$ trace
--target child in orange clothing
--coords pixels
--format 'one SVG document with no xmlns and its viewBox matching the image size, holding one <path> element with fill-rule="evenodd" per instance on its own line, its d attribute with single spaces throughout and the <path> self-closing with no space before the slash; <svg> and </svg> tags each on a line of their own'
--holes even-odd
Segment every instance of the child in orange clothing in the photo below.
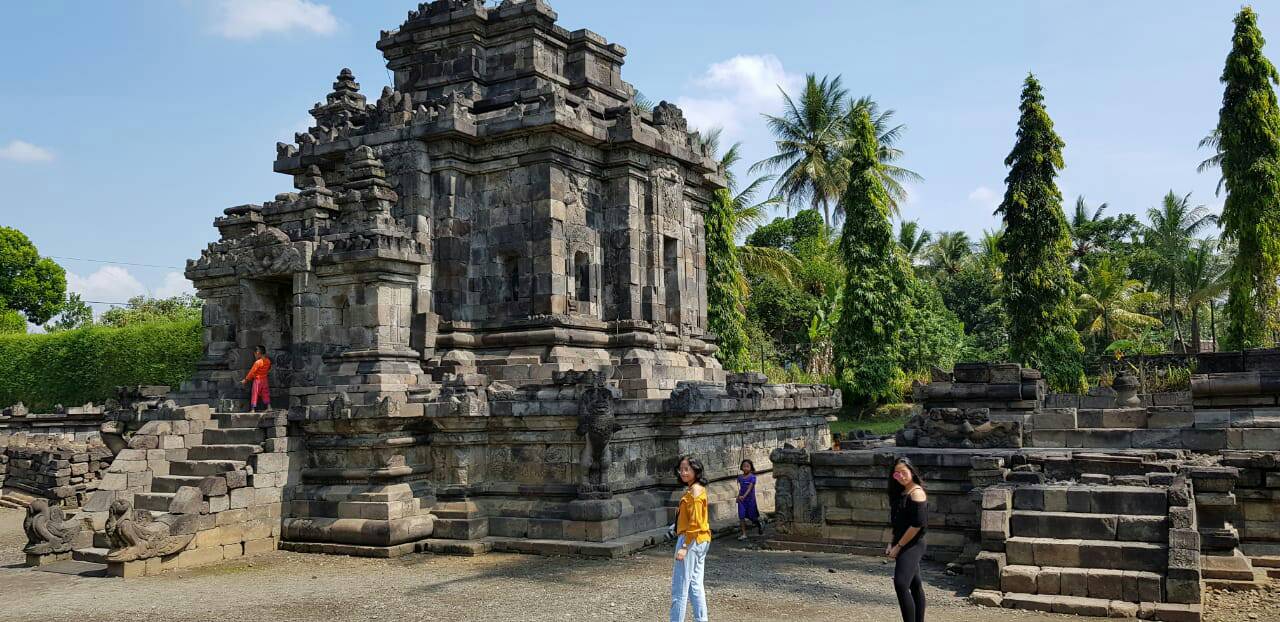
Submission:
<svg viewBox="0 0 1280 622">
<path fill-rule="evenodd" d="M 259 398 L 264 402 L 264 410 L 270 410 L 270 396 L 268 382 L 268 373 L 271 367 L 271 361 L 266 355 L 264 346 L 259 345 L 254 348 L 255 362 L 241 384 L 247 384 L 252 380 L 250 400 L 251 409 L 256 411 Z"/>
</svg>

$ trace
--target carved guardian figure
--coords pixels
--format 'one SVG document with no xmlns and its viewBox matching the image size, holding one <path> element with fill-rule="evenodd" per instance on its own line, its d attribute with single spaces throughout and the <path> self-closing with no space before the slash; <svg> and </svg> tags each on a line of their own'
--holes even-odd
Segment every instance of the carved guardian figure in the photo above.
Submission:
<svg viewBox="0 0 1280 622">
<path fill-rule="evenodd" d="M 61 507 L 51 507 L 46 499 L 38 498 L 31 502 L 23 526 L 29 542 L 24 549 L 25 553 L 35 555 L 66 553 L 72 549 L 74 540 L 83 525 L 78 521 L 67 521 Z"/>
<path fill-rule="evenodd" d="M 614 390 L 607 385 L 603 374 L 595 373 L 590 375 L 587 386 L 582 391 L 579 408 L 579 421 L 576 431 L 577 435 L 585 437 L 585 442 L 580 461 L 584 471 L 583 481 L 579 488 L 581 494 L 588 497 L 609 497 L 610 493 L 607 481 L 607 470 L 610 464 L 608 445 L 614 433 L 620 430 L 621 426 L 616 422 L 613 410 Z"/>
<path fill-rule="evenodd" d="M 105 530 L 111 543 L 111 548 L 106 558 L 108 562 L 127 562 L 172 554 L 181 551 L 192 541 L 194 534 L 178 535 L 171 535 L 169 523 L 154 520 L 149 512 L 142 510 L 134 511 L 130 502 L 122 499 L 117 499 L 111 504 Z"/>
</svg>

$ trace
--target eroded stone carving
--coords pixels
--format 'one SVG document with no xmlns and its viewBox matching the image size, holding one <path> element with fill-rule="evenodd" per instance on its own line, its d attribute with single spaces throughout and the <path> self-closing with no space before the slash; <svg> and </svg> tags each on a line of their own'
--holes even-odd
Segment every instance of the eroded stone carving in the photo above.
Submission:
<svg viewBox="0 0 1280 622">
<path fill-rule="evenodd" d="M 608 385 L 604 374 L 599 372 L 585 372 L 582 377 L 585 382 L 579 401 L 579 419 L 576 434 L 586 438 L 580 461 L 584 473 L 582 482 L 579 487 L 580 496 L 586 498 L 606 498 L 611 496 L 607 481 L 607 471 L 611 461 L 608 446 L 613 434 L 622 428 L 615 419 L 613 401 L 616 396 L 613 388 Z"/>
<path fill-rule="evenodd" d="M 149 511 L 141 510 L 134 510 L 130 502 L 122 499 L 117 499 L 111 504 L 105 530 L 111 544 L 111 548 L 106 558 L 108 562 L 128 562 L 173 554 L 185 549 L 194 537 L 194 533 L 178 534 L 172 533 L 171 521 L 153 519 Z M 179 515 L 163 515 L 162 519 L 175 517 Z"/>
<path fill-rule="evenodd" d="M 930 448 L 1022 448 L 1022 424 L 1016 421 L 1000 422 L 990 421 L 988 409 L 933 408 L 921 414 L 914 415 L 897 435 L 897 445 L 902 446 L 912 446 Z"/>
<path fill-rule="evenodd" d="M 73 547 L 73 542 L 83 525 L 77 521 L 68 521 L 61 507 L 51 507 L 47 499 L 37 498 L 31 502 L 23 526 L 29 541 L 23 552 L 33 555 L 43 555 L 69 552 Z"/>
</svg>

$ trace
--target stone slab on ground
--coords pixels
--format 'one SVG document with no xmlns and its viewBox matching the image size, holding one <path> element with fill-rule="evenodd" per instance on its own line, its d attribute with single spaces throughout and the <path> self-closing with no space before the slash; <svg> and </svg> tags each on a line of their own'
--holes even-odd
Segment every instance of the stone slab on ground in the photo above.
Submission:
<svg viewBox="0 0 1280 622">
<path fill-rule="evenodd" d="M 41 572 L 46 572 L 87 577 L 107 577 L 107 565 L 97 563 L 78 561 L 68 559 L 41 566 L 35 569 Z"/>
</svg>

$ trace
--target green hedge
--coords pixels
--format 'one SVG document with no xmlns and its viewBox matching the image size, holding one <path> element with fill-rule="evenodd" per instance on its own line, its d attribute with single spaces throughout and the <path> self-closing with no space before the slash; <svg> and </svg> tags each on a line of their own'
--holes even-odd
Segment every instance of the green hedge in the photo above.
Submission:
<svg viewBox="0 0 1280 622">
<path fill-rule="evenodd" d="M 47 334 L 0 335 L 0 407 L 21 401 L 34 412 L 48 412 L 56 403 L 70 406 L 92 401 L 99 404 L 114 395 L 114 387 L 121 385 L 167 385 L 175 387 L 191 376 L 202 353 L 200 320 L 184 320 L 168 322 L 152 322 L 119 328 L 96 326 Z"/>
</svg>

